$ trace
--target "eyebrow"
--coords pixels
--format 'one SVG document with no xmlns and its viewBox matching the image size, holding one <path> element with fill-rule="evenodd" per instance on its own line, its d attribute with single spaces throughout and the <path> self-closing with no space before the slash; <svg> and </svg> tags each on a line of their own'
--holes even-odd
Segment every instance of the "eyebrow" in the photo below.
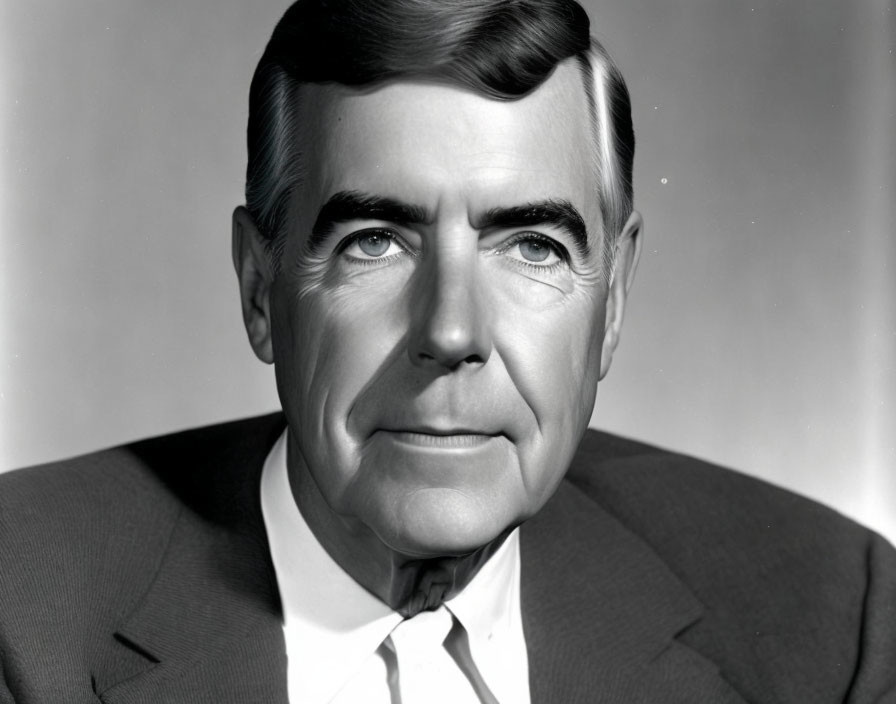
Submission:
<svg viewBox="0 0 896 704">
<path fill-rule="evenodd" d="M 550 225 L 566 231 L 570 236 L 581 254 L 587 256 L 590 251 L 586 225 L 580 213 L 569 201 L 549 199 L 516 206 L 494 208 L 486 212 L 482 219 L 473 225 L 478 229 L 485 229 L 491 227 L 503 228 L 532 227 L 542 225 Z"/>
<path fill-rule="evenodd" d="M 361 193 L 356 191 L 341 191 L 330 197 L 320 210 L 312 229 L 309 245 L 313 251 L 325 241 L 338 224 L 355 220 L 382 220 L 399 225 L 430 224 L 434 222 L 433 214 L 422 206 L 403 203 L 391 198 Z M 529 227 L 549 225 L 565 230 L 570 236 L 581 253 L 587 256 L 590 250 L 585 222 L 578 210 L 567 200 L 548 199 L 514 206 L 491 208 L 476 223 L 471 223 L 475 229 Z"/>
<path fill-rule="evenodd" d="M 382 220 L 399 225 L 432 224 L 433 216 L 424 207 L 408 204 L 386 197 L 365 194 L 355 191 L 341 191 L 330 197 L 320 210 L 313 226 L 309 244 L 312 250 L 322 244 L 338 224 L 355 220 Z"/>
</svg>

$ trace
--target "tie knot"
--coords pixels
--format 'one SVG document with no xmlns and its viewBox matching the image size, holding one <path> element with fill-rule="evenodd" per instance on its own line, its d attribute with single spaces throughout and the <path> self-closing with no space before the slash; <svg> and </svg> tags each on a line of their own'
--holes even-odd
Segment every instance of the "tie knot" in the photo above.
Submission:
<svg viewBox="0 0 896 704">
<path fill-rule="evenodd" d="M 423 611 L 412 617 L 403 621 L 392 631 L 391 636 L 396 650 L 407 652 L 421 652 L 434 648 L 440 648 L 451 630 L 453 625 L 453 616 L 443 604 L 435 611 Z"/>
</svg>

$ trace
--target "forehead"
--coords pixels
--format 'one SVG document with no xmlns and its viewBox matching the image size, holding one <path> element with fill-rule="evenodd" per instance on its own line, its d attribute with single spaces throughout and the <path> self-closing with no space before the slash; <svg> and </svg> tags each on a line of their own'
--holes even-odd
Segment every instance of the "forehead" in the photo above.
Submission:
<svg viewBox="0 0 896 704">
<path fill-rule="evenodd" d="M 522 99 L 507 101 L 492 99 L 459 87 L 408 81 L 393 82 L 371 91 L 358 91 L 340 86 L 304 86 L 302 98 L 306 128 L 306 153 L 305 206 L 313 207 L 338 191 L 353 190 L 396 198 L 437 212 L 454 206 L 471 212 L 551 198 L 568 200 L 582 210 L 590 225 L 598 212 L 596 174 L 592 165 L 591 132 L 587 102 L 579 68 L 572 60 L 561 63 L 548 80 Z"/>
</svg>

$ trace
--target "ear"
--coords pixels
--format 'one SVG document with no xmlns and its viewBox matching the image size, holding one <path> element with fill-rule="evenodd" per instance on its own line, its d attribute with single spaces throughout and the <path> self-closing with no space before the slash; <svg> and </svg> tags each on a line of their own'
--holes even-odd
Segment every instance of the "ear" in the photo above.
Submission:
<svg viewBox="0 0 896 704">
<path fill-rule="evenodd" d="M 618 238 L 615 249 L 613 270 L 608 288 L 606 306 L 605 329 L 601 356 L 600 379 L 604 378 L 609 369 L 615 349 L 619 340 L 627 296 L 633 281 L 642 245 L 643 222 L 640 213 L 633 210 Z"/>
<path fill-rule="evenodd" d="M 234 211 L 232 221 L 232 257 L 239 283 L 243 317 L 250 344 L 257 357 L 262 361 L 269 364 L 273 362 L 271 338 L 270 291 L 273 280 L 270 258 L 265 242 L 252 217 L 244 206 L 239 206 Z"/>
</svg>

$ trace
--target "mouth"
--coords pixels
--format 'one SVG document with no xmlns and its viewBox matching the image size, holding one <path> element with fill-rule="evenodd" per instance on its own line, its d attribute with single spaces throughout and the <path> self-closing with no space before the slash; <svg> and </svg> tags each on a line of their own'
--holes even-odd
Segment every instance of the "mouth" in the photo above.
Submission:
<svg viewBox="0 0 896 704">
<path fill-rule="evenodd" d="M 445 448 L 467 448 L 480 446 L 503 435 L 467 429 L 460 429 L 410 428 L 412 429 L 379 429 L 377 432 L 388 436 L 395 441 L 406 444 L 424 447 Z"/>
</svg>

